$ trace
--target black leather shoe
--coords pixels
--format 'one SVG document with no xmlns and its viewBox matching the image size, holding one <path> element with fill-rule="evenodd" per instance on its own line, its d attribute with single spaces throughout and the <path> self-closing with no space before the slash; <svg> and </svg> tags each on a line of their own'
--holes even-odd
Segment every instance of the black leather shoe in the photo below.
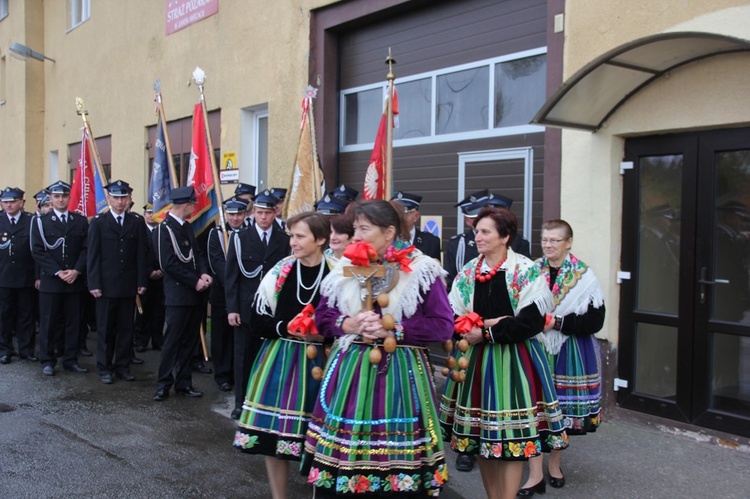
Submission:
<svg viewBox="0 0 750 499">
<path fill-rule="evenodd" d="M 199 373 L 204 374 L 212 374 L 213 370 L 202 363 L 197 364 L 193 365 L 192 370 Z"/>
<path fill-rule="evenodd" d="M 37 362 L 40 360 L 36 356 L 32 354 L 33 355 L 26 355 L 19 357 L 23 360 L 29 361 L 32 362 Z"/>
<path fill-rule="evenodd" d="M 131 363 L 136 365 L 140 365 L 144 364 L 144 360 L 138 357 L 134 356 L 133 356 L 131 360 Z"/>
<path fill-rule="evenodd" d="M 550 474 L 550 486 L 554 488 L 559 488 L 557 489 L 564 487 L 565 483 L 565 479 L 563 474 L 563 476 L 559 478 L 553 477 Z M 560 469 L 561 473 L 562 475 L 562 469 Z"/>
<path fill-rule="evenodd" d="M 102 374 L 101 376 L 100 374 L 100 379 L 103 384 L 112 384 L 114 380 L 111 374 Z"/>
<path fill-rule="evenodd" d="M 518 494 L 517 492 L 517 497 L 530 497 L 536 494 L 540 494 L 541 495 L 546 493 L 546 482 L 543 476 L 541 481 L 531 487 L 519 489 Z"/>
<path fill-rule="evenodd" d="M 137 378 L 136 377 L 130 373 L 126 372 L 127 373 L 121 373 L 117 372 L 119 373 L 115 373 L 116 377 L 124 381 L 128 381 L 129 382 L 133 381 Z"/>
<path fill-rule="evenodd" d="M 223 382 L 218 385 L 219 390 L 223 392 L 228 392 L 233 390 L 233 385 L 228 382 Z"/>
<path fill-rule="evenodd" d="M 155 401 L 162 401 L 166 400 L 169 396 L 169 392 L 168 389 L 164 388 L 160 388 L 158 389 L 157 389 L 153 397 L 154 402 Z"/>
<path fill-rule="evenodd" d="M 85 347 L 83 347 L 79 349 L 79 355 L 86 357 L 90 357 L 93 356 L 93 353 Z"/>
<path fill-rule="evenodd" d="M 81 367 L 79 364 L 75 363 L 68 366 L 64 366 L 64 370 L 77 373 L 88 373 L 89 369 Z"/>
<path fill-rule="evenodd" d="M 55 374 L 55 370 L 53 366 L 49 365 L 45 366 L 44 366 L 42 371 L 43 375 L 48 376 L 54 376 Z"/>
<path fill-rule="evenodd" d="M 0 364 L 9 364 L 11 361 L 11 356 L 9 355 L 2 355 L 4 356 L 0 356 Z"/>
<path fill-rule="evenodd" d="M 202 392 L 194 390 L 192 387 L 187 387 L 185 388 L 175 389 L 175 392 L 178 394 L 193 398 L 196 397 L 200 397 L 203 395 Z"/>
<path fill-rule="evenodd" d="M 456 470 L 464 472 L 469 472 L 473 470 L 475 462 L 475 457 L 470 455 L 462 454 L 457 457 L 456 462 Z"/>
<path fill-rule="evenodd" d="M 134 350 L 138 353 L 142 353 L 146 351 L 148 349 L 144 346 L 136 346 Z"/>
<path fill-rule="evenodd" d="M 235 408 L 231 413 L 231 418 L 235 420 L 239 420 L 240 416 L 241 416 L 242 410 L 241 408 Z"/>
</svg>

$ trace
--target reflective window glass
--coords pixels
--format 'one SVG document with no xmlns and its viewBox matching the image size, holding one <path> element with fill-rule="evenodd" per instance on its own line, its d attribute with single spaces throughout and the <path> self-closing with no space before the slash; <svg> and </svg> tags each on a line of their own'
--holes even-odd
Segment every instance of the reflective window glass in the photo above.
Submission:
<svg viewBox="0 0 750 499">
<path fill-rule="evenodd" d="M 509 61 L 497 64 L 495 68 L 495 97 L 494 124 L 495 128 L 520 125 L 527 125 L 545 102 L 546 92 L 546 53 L 542 55 Z"/>
<path fill-rule="evenodd" d="M 489 65 L 477 68 L 437 76 L 437 113 L 436 134 L 444 134 L 465 132 L 488 129 Z"/>
<path fill-rule="evenodd" d="M 374 142 L 384 107 L 383 91 L 379 88 L 374 89 L 345 95 L 344 101 L 345 111 L 345 127 L 344 134 L 345 144 L 349 145 Z"/>
<path fill-rule="evenodd" d="M 398 127 L 394 129 L 394 139 L 408 139 L 422 137 L 427 137 L 431 135 L 431 128 L 430 124 L 432 99 L 431 92 L 431 79 L 427 78 L 414 81 L 397 84 L 396 88 L 398 96 Z"/>
</svg>

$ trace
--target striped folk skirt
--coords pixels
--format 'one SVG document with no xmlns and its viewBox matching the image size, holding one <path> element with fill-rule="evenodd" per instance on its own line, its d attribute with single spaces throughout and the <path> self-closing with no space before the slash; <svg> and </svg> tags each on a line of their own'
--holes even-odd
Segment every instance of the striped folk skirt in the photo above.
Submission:
<svg viewBox="0 0 750 499">
<path fill-rule="evenodd" d="M 306 357 L 307 343 L 291 339 L 281 338 L 264 340 L 251 371 L 246 395 L 234 440 L 234 447 L 248 453 L 265 455 L 288 460 L 300 460 L 305 436 L 320 385 L 310 374 L 314 366 L 323 366 L 324 347 L 318 343 L 318 357 L 312 361 Z"/>
<path fill-rule="evenodd" d="M 552 368 L 552 376 L 564 419 L 564 423 L 568 434 L 577 435 L 595 431 L 600 423 L 601 401 L 601 358 L 599 345 L 593 335 L 583 336 L 572 335 L 564 342 L 560 351 L 556 356 L 549 356 Z"/>
<path fill-rule="evenodd" d="M 534 339 L 512 344 L 489 344 L 481 343 L 470 346 L 466 353 L 469 363 L 464 381 L 460 384 L 448 379 L 440 404 L 440 417 L 443 438 L 451 443 L 451 448 L 459 453 L 480 456 L 489 459 L 512 460 L 526 460 L 552 450 L 559 450 L 568 446 L 568 439 L 553 384 L 547 357 L 543 346 Z"/>
<path fill-rule="evenodd" d="M 365 494 L 387 495 L 404 493 L 436 496 L 447 479 L 444 449 L 440 434 L 432 371 L 424 348 L 400 346 L 390 356 L 384 352 L 380 364 L 372 365 L 368 358 L 372 346 L 354 342 L 344 352 L 338 342 L 333 348 L 308 430 L 301 470 L 311 484 L 325 493 L 338 495 Z"/>
</svg>

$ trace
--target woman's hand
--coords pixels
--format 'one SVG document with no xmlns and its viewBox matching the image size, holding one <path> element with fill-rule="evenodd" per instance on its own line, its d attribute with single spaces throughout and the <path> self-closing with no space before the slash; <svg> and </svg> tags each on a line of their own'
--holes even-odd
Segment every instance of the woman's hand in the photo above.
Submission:
<svg viewBox="0 0 750 499">
<path fill-rule="evenodd" d="M 381 339 L 388 336 L 388 332 L 383 327 L 380 316 L 376 313 L 372 311 L 365 312 L 362 312 L 356 316 L 359 321 L 359 333 L 363 338 L 373 340 Z"/>
<path fill-rule="evenodd" d="M 484 340 L 482 328 L 474 326 L 469 332 L 462 336 L 463 338 L 467 340 L 469 344 L 474 344 L 483 342 Z"/>
<path fill-rule="evenodd" d="M 489 319 L 484 320 L 484 327 L 488 328 L 493 326 L 500 322 L 500 321 L 509 317 L 510 316 L 503 316 L 495 318 Z"/>
</svg>

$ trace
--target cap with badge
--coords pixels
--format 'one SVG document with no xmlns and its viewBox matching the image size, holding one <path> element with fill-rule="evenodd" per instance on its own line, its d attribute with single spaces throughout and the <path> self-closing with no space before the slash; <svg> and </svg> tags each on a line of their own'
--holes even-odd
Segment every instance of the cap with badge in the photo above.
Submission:
<svg viewBox="0 0 750 499">
<path fill-rule="evenodd" d="M 232 214 L 237 214 L 244 213 L 247 209 L 248 206 L 247 203 L 240 199 L 235 197 L 232 197 L 224 202 L 224 207 L 225 213 Z"/>
<path fill-rule="evenodd" d="M 149 212 L 153 213 L 153 207 L 152 203 L 146 203 L 143 207 L 144 212 Z"/>
<path fill-rule="evenodd" d="M 359 193 L 360 192 L 356 190 L 343 184 L 338 187 L 330 192 L 329 194 L 333 197 L 346 200 L 346 201 L 351 202 L 355 201 Z"/>
<path fill-rule="evenodd" d="M 276 205 L 280 203 L 280 199 L 273 195 L 269 189 L 266 189 L 255 197 L 254 202 L 255 207 L 270 209 L 275 209 Z"/>
<path fill-rule="evenodd" d="M 251 196 L 255 196 L 256 190 L 256 186 L 249 184 L 239 183 L 236 187 L 234 192 L 235 196 L 239 195 L 243 195 L 247 194 Z"/>
<path fill-rule="evenodd" d="M 326 215 L 338 215 L 344 213 L 349 203 L 345 200 L 328 194 L 317 202 L 315 208 L 317 212 Z"/>
<path fill-rule="evenodd" d="M 475 192 L 466 197 L 453 206 L 461 208 L 463 212 L 463 207 L 471 205 L 489 196 L 489 192 L 488 189 L 483 189 L 483 190 Z"/>
<path fill-rule="evenodd" d="M 108 184 L 105 188 L 110 196 L 115 197 L 126 197 L 132 193 L 132 189 L 127 182 L 121 180 L 117 180 Z"/>
<path fill-rule="evenodd" d="M 403 204 L 406 212 L 408 212 L 419 209 L 420 203 L 423 197 L 418 195 L 401 191 L 396 192 L 391 200 L 398 201 Z"/>
<path fill-rule="evenodd" d="M 197 200 L 194 189 L 192 186 L 182 187 L 171 190 L 171 200 L 172 204 L 185 204 L 191 202 L 197 202 Z"/>
<path fill-rule="evenodd" d="M 0 196 L 0 201 L 7 202 L 20 200 L 24 199 L 24 191 L 17 187 L 6 187 L 2 192 Z"/>
<path fill-rule="evenodd" d="M 488 193 L 486 197 L 484 197 L 476 202 L 462 207 L 461 208 L 466 217 L 476 217 L 483 208 L 490 207 L 497 207 L 509 209 L 512 206 L 513 200 L 509 197 L 498 194 Z"/>
<path fill-rule="evenodd" d="M 51 194 L 70 194 L 71 186 L 67 182 L 59 181 L 54 183 L 47 187 L 47 191 Z"/>
<path fill-rule="evenodd" d="M 287 189 L 283 188 L 273 187 L 269 189 L 270 193 L 281 201 L 285 200 L 287 193 Z"/>
</svg>

